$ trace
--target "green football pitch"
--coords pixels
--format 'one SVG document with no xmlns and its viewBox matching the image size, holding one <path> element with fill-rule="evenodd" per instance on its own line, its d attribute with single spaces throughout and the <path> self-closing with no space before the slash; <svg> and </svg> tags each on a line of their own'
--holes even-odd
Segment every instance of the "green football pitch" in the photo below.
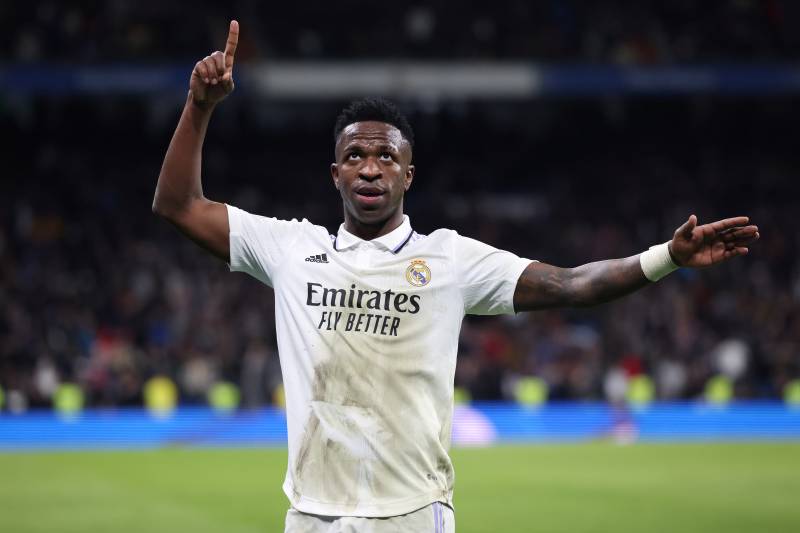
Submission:
<svg viewBox="0 0 800 533">
<path fill-rule="evenodd" d="M 778 533 L 800 531 L 800 444 L 656 444 L 621 446 L 605 443 L 565 445 L 503 446 L 484 449 L 456 449 L 452 453 L 456 469 L 456 520 L 459 533 L 508 531 L 621 533 L 760 532 Z M 280 489 L 286 462 L 286 450 L 205 450 L 169 449 L 154 451 L 41 453 L 0 453 L 0 531 L 11 533 L 38 532 L 192 532 L 281 532 L 287 502 Z"/>
</svg>

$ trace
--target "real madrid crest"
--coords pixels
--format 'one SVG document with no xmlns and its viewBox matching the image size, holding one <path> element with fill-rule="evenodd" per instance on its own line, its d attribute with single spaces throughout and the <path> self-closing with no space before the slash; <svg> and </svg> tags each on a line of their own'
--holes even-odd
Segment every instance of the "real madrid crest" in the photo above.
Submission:
<svg viewBox="0 0 800 533">
<path fill-rule="evenodd" d="M 431 271 L 424 260 L 416 259 L 411 261 L 410 265 L 406 270 L 406 279 L 411 285 L 419 287 L 427 285 L 431 279 Z"/>
</svg>

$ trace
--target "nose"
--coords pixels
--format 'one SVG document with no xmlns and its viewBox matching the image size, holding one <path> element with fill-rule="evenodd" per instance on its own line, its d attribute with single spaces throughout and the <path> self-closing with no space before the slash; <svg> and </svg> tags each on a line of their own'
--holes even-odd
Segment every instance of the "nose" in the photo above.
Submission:
<svg viewBox="0 0 800 533">
<path fill-rule="evenodd" d="M 362 166 L 359 170 L 359 178 L 369 181 L 373 181 L 380 178 L 382 174 L 380 166 L 377 161 L 375 157 L 367 157 L 364 162 Z"/>
</svg>

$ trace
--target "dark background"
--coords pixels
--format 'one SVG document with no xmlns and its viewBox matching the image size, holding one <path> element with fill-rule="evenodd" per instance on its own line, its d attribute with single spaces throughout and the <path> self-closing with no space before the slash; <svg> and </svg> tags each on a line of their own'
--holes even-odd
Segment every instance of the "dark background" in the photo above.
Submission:
<svg viewBox="0 0 800 533">
<path fill-rule="evenodd" d="M 608 66 L 625 69 L 716 65 L 744 69 L 760 65 L 793 65 L 800 45 L 800 6 L 790 1 L 636 2 L 494 2 L 480 9 L 443 2 L 397 6 L 346 1 L 324 6 L 232 2 L 225 8 L 173 2 L 11 2 L 0 7 L 0 143 L 3 163 L 0 202 L 0 384 L 7 396 L 6 408 L 48 407 L 58 383 L 73 382 L 84 388 L 89 406 L 140 405 L 142 384 L 152 376 L 166 374 L 178 382 L 182 403 L 203 403 L 209 386 L 220 379 L 238 383 L 249 408 L 269 402 L 280 378 L 275 349 L 272 291 L 206 255 L 149 210 L 159 169 L 189 83 L 165 92 L 60 90 L 65 70 L 84 67 L 154 68 L 167 65 L 189 76 L 194 62 L 223 45 L 229 18 L 238 18 L 242 29 L 236 69 L 279 62 L 416 60 L 520 62 L 550 66 Z M 397 100 L 415 127 L 417 176 L 405 206 L 418 232 L 447 227 L 526 257 L 564 266 L 634 254 L 665 240 L 693 212 L 704 222 L 746 213 L 759 225 L 762 237 L 749 256 L 703 271 L 683 270 L 626 299 L 593 309 L 540 312 L 511 317 L 468 318 L 463 326 L 456 383 L 477 399 L 511 399 L 516 378 L 535 374 L 548 382 L 551 399 L 619 399 L 619 384 L 640 373 L 653 378 L 660 399 L 697 399 L 712 376 L 727 375 L 738 399 L 779 399 L 787 381 L 800 377 L 800 275 L 795 217 L 798 213 L 797 93 L 792 90 L 607 92 L 588 89 L 581 96 L 551 93 L 525 98 L 430 98 L 405 94 Z M 205 196 L 269 216 L 307 218 L 336 232 L 342 208 L 327 171 L 333 156 L 332 125 L 346 98 L 278 98 L 262 95 L 240 80 L 236 92 L 215 111 L 204 152 Z M 41 67 L 36 87 L 25 89 L 7 73 Z"/>
</svg>

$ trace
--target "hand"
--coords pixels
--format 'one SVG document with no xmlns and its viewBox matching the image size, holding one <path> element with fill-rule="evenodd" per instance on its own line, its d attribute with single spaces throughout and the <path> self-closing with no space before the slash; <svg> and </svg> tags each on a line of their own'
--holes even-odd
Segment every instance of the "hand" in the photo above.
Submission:
<svg viewBox="0 0 800 533">
<path fill-rule="evenodd" d="M 233 91 L 234 87 L 232 72 L 234 61 L 234 55 L 238 44 L 239 26 L 237 20 L 231 20 L 224 53 L 217 51 L 197 62 L 192 72 L 190 80 L 190 90 L 194 103 L 205 109 L 212 107 L 222 100 Z"/>
<path fill-rule="evenodd" d="M 669 245 L 669 250 L 674 262 L 680 266 L 697 267 L 709 266 L 734 257 L 747 254 L 749 250 L 748 245 L 754 242 L 760 237 L 757 225 L 746 225 L 749 221 L 748 217 L 740 217 L 730 218 L 698 226 L 696 215 L 691 215 L 685 224 L 676 230 L 673 238 Z"/>
</svg>

